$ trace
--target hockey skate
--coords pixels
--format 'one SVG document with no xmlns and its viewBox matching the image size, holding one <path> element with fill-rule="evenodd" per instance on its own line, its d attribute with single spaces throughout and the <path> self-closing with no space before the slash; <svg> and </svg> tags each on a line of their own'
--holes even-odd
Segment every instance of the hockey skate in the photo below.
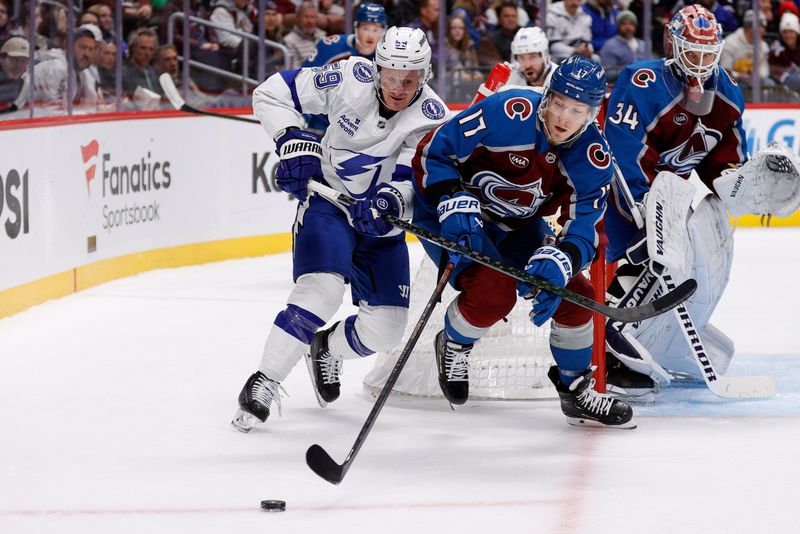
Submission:
<svg viewBox="0 0 800 534">
<path fill-rule="evenodd" d="M 552 366 L 547 375 L 555 386 L 560 398 L 561 409 L 570 425 L 581 426 L 581 425 L 611 428 L 632 429 L 637 425 L 632 421 L 633 411 L 629 405 L 619 400 L 595 392 L 593 388 L 594 382 L 592 375 L 594 368 L 587 369 L 568 386 L 561 382 L 557 366 Z"/>
<path fill-rule="evenodd" d="M 246 382 L 238 398 L 239 407 L 231 423 L 237 430 L 247 433 L 259 423 L 264 423 L 270 414 L 270 405 L 274 399 L 280 415 L 281 388 L 279 383 L 268 378 L 261 371 L 256 371 Z"/>
<path fill-rule="evenodd" d="M 324 408 L 329 403 L 337 400 L 340 394 L 340 376 L 342 372 L 342 357 L 331 354 L 328 345 L 328 338 L 339 323 L 335 323 L 331 328 L 318 331 L 312 339 L 309 352 L 305 357 L 311 379 L 319 405 Z"/>
<path fill-rule="evenodd" d="M 440 387 L 444 395 L 451 404 L 460 405 L 467 401 L 469 394 L 469 365 L 468 358 L 474 344 L 461 344 L 447 339 L 445 331 L 441 330 L 437 335 L 434 342 L 438 373 L 438 379 Z"/>
<path fill-rule="evenodd" d="M 610 352 L 606 352 L 606 386 L 607 392 L 617 397 L 623 398 L 627 401 L 642 403 L 651 403 L 655 401 L 655 395 L 660 389 L 653 379 L 646 375 L 635 371 L 626 366 Z"/>
</svg>

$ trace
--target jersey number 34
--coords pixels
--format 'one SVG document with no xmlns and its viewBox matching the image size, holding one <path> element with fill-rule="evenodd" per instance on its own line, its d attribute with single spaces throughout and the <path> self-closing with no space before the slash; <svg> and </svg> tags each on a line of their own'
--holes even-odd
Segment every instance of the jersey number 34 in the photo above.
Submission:
<svg viewBox="0 0 800 534">
<path fill-rule="evenodd" d="M 634 108 L 633 104 L 628 104 L 626 108 L 624 103 L 617 103 L 617 111 L 607 119 L 615 125 L 625 124 L 628 125 L 631 130 L 635 130 L 639 124 L 638 113 Z"/>
</svg>

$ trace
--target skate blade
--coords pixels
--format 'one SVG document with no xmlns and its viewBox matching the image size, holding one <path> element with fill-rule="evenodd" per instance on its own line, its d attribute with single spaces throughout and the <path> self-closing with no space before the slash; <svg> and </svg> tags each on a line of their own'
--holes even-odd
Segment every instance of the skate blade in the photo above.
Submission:
<svg viewBox="0 0 800 534">
<path fill-rule="evenodd" d="M 237 430 L 244 433 L 247 433 L 254 428 L 257 424 L 261 422 L 258 418 L 251 414 L 238 409 L 230 424 Z"/>
<path fill-rule="evenodd" d="M 311 381 L 314 392 L 320 407 L 325 408 L 329 403 L 323 399 L 319 393 L 311 360 L 311 356 L 310 353 L 306 353 L 304 358 L 306 362 L 307 367 Z"/>
<path fill-rule="evenodd" d="M 575 426 L 591 427 L 609 429 L 614 429 L 631 430 L 637 427 L 636 423 L 632 420 L 620 425 L 612 425 L 604 424 L 598 421 L 584 418 L 567 417 L 566 418 L 568 424 Z"/>
</svg>

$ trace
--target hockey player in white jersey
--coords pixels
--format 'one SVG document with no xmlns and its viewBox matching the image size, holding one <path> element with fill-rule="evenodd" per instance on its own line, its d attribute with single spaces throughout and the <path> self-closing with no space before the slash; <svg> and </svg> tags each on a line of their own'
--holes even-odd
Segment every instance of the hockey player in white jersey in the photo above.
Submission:
<svg viewBox="0 0 800 534">
<path fill-rule="evenodd" d="M 549 42 L 544 32 L 539 27 L 525 27 L 518 30 L 511 43 L 511 61 L 512 73 L 507 83 L 508 87 L 519 86 L 543 87 L 549 83 L 551 76 L 557 65 L 550 60 L 549 49 Z"/>
<path fill-rule="evenodd" d="M 280 384 L 304 353 L 321 407 L 338 398 L 342 359 L 363 357 L 391 348 L 399 342 L 406 324 L 409 299 L 409 260 L 403 234 L 371 212 L 411 218 L 413 195 L 411 161 L 417 144 L 429 130 L 446 120 L 446 106 L 427 84 L 430 74 L 431 49 L 421 29 L 391 27 L 377 45 L 374 63 L 358 56 L 326 66 L 286 71 L 273 75 L 253 92 L 253 108 L 268 134 L 274 138 L 281 159 L 276 174 L 277 185 L 300 201 L 294 226 L 293 275 L 295 284 L 286 306 L 275 318 L 257 371 L 250 376 L 239 395 L 239 408 L 231 424 L 245 433 L 268 418 L 273 400 L 280 410 Z M 359 201 L 346 209 L 315 196 L 308 197 L 307 184 L 310 179 L 319 180 Z M 327 114 L 331 124 L 323 138 L 303 130 L 302 113 Z M 340 306 L 347 283 L 359 313 L 322 330 Z"/>
</svg>

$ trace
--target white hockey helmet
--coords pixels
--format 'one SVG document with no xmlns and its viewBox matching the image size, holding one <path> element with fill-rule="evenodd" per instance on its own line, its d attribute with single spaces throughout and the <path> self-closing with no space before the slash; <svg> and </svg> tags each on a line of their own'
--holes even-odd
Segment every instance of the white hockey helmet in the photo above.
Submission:
<svg viewBox="0 0 800 534">
<path fill-rule="evenodd" d="M 511 58 L 512 62 L 516 61 L 516 56 L 527 53 L 540 53 L 545 64 L 549 64 L 549 42 L 544 32 L 540 27 L 523 27 L 518 30 L 511 43 Z"/>
<path fill-rule="evenodd" d="M 384 33 L 376 48 L 374 61 L 377 85 L 381 68 L 389 68 L 399 70 L 421 70 L 420 87 L 429 80 L 431 72 L 431 61 L 432 51 L 424 32 L 420 29 L 392 26 Z"/>
</svg>

